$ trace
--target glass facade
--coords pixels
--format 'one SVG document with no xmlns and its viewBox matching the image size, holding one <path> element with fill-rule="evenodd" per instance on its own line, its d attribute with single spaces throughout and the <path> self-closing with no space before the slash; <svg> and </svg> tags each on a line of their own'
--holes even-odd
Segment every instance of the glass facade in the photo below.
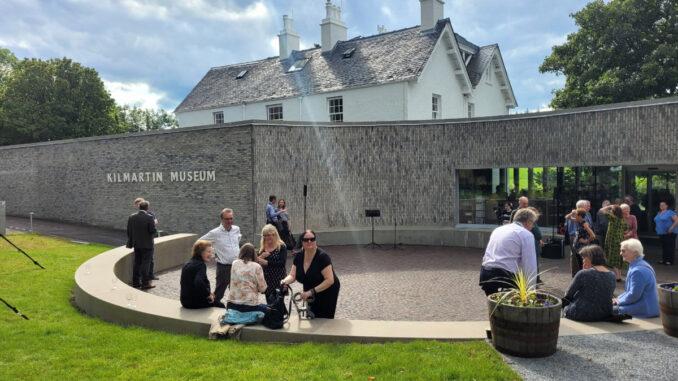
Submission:
<svg viewBox="0 0 678 381">
<path fill-rule="evenodd" d="M 530 200 L 530 205 L 537 208 L 541 214 L 539 226 L 562 225 L 562 216 L 571 210 L 579 199 L 591 200 L 594 217 L 604 200 L 621 203 L 625 195 L 633 196 L 642 213 L 638 216 L 640 233 L 651 233 L 654 228 L 652 223 L 660 201 L 668 201 L 674 208 L 678 184 L 678 167 L 664 168 L 647 167 L 643 168 L 627 167 L 588 167 L 549 167 L 480 169 L 458 170 L 459 200 L 459 222 L 463 224 L 499 224 L 502 217 L 502 210 L 507 207 L 516 208 L 518 197 L 527 196 Z"/>
</svg>

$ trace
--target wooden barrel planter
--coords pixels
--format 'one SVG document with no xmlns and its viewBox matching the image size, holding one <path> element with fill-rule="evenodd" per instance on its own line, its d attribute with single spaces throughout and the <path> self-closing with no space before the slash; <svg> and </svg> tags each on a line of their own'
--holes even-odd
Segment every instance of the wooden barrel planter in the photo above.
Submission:
<svg viewBox="0 0 678 381">
<path fill-rule="evenodd" d="M 549 356 L 556 352 L 562 304 L 558 298 L 558 303 L 547 307 L 519 307 L 502 304 L 498 305 L 489 295 L 488 306 L 493 346 L 499 351 L 506 354 L 522 357 L 544 357 Z"/>
<path fill-rule="evenodd" d="M 672 290 L 678 283 L 665 283 L 658 285 L 658 293 L 660 309 L 660 314 L 663 327 L 666 334 L 674 337 L 678 337 L 678 292 Z"/>
</svg>

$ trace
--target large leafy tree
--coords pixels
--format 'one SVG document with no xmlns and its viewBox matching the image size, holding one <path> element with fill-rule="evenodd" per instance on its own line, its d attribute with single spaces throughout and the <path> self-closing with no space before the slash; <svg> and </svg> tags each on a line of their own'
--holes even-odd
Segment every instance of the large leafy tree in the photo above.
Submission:
<svg viewBox="0 0 678 381">
<path fill-rule="evenodd" d="M 118 108 L 117 119 L 120 125 L 120 129 L 131 132 L 177 128 L 178 124 L 173 114 L 169 113 L 162 109 L 158 110 L 150 109 L 146 109 L 138 107 L 131 107 L 126 105 Z"/>
<path fill-rule="evenodd" d="M 115 103 L 105 88 L 97 72 L 93 69 L 85 67 L 66 58 L 49 60 L 25 59 L 14 64 L 10 74 L 4 81 L 0 101 L 0 144 L 16 144 L 50 140 L 73 138 L 123 132 L 115 119 Z"/>
<path fill-rule="evenodd" d="M 571 15 L 579 28 L 577 32 L 570 34 L 564 44 L 554 47 L 550 56 L 546 57 L 540 68 L 540 72 L 552 72 L 566 77 L 565 87 L 555 91 L 550 105 L 555 108 L 575 107 L 670 96 L 678 93 L 678 0 L 597 0 L 590 3 L 580 11 Z"/>
</svg>

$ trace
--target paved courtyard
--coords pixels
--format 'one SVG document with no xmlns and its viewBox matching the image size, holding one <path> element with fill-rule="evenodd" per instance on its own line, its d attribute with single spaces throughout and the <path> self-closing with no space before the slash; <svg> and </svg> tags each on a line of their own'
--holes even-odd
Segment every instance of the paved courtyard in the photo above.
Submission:
<svg viewBox="0 0 678 381">
<path fill-rule="evenodd" d="M 477 284 L 483 250 L 475 249 L 444 247 L 412 246 L 401 247 L 394 250 L 391 245 L 379 250 L 353 246 L 323 247 L 331 256 L 337 275 L 342 282 L 336 318 L 387 320 L 443 321 L 458 320 L 487 320 L 487 308 L 484 294 Z M 558 294 L 564 294 L 570 281 L 569 264 L 566 259 L 556 260 L 540 259 L 540 271 L 548 270 L 542 277 L 545 287 Z M 160 279 L 151 293 L 178 300 L 180 269 L 175 269 L 158 275 Z M 657 266 L 657 274 L 660 281 L 675 278 L 676 268 Z M 214 287 L 214 267 L 209 267 L 208 276 Z M 623 291 L 623 282 L 617 285 L 619 292 Z M 299 284 L 294 289 L 301 289 Z"/>
</svg>

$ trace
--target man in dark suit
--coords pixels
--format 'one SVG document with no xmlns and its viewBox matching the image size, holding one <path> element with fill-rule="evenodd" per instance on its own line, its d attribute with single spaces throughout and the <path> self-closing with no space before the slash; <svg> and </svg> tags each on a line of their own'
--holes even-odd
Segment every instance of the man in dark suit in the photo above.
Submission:
<svg viewBox="0 0 678 381">
<path fill-rule="evenodd" d="M 134 261 L 132 286 L 145 290 L 156 287 L 151 284 L 150 264 L 153 255 L 154 243 L 154 238 L 156 234 L 156 230 L 154 218 L 148 212 L 149 204 L 146 200 L 139 203 L 139 212 L 130 216 L 128 220 L 127 229 L 128 242 L 126 246 L 129 248 L 134 248 Z"/>
</svg>

